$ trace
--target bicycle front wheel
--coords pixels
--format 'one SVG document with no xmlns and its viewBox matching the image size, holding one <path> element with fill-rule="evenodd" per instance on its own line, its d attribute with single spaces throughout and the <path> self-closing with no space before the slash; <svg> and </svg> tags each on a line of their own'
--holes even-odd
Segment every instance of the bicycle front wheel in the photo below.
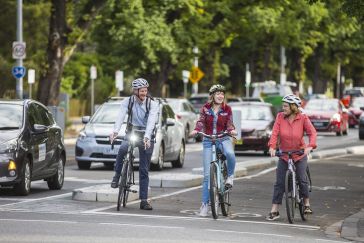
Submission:
<svg viewBox="0 0 364 243">
<path fill-rule="evenodd" d="M 121 180 L 119 185 L 119 189 L 117 205 L 117 211 L 120 211 L 120 207 L 122 203 L 123 205 L 124 208 L 125 203 L 124 201 L 127 188 L 126 185 L 127 185 L 126 183 L 128 167 L 129 167 L 128 159 L 124 159 L 121 175 Z"/>
<path fill-rule="evenodd" d="M 130 189 L 133 183 L 132 180 L 132 173 L 133 167 L 132 169 L 133 161 L 128 161 L 129 165 L 127 168 L 126 179 L 126 183 L 125 192 L 123 196 L 123 207 L 127 207 L 126 206 L 128 200 L 128 196 L 130 191 Z M 132 160 L 131 158 L 130 160 Z"/>
<path fill-rule="evenodd" d="M 224 188 L 224 194 L 222 195 L 220 195 L 220 204 L 223 217 L 224 216 L 228 216 L 230 212 L 230 189 L 223 186 Z M 223 168 L 223 169 L 222 173 L 224 182 L 225 182 L 228 176 L 227 171 L 227 165 L 225 160 L 222 164 Z"/>
<path fill-rule="evenodd" d="M 214 219 L 217 219 L 218 217 L 219 196 L 218 191 L 217 172 L 217 167 L 215 163 L 211 163 L 210 168 L 210 192 L 209 190 L 210 195 L 210 199 L 212 215 Z"/>
<path fill-rule="evenodd" d="M 295 198 L 293 194 L 293 187 L 295 183 L 293 181 L 292 172 L 288 170 L 287 169 L 285 180 L 285 191 L 286 207 L 286 211 L 288 220 L 291 225 L 294 221 L 295 202 Z"/>
</svg>

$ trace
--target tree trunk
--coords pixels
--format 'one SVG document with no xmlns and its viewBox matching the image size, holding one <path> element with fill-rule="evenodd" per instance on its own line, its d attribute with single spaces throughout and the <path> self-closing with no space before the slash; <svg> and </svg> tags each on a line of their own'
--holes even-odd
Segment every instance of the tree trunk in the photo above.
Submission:
<svg viewBox="0 0 364 243">
<path fill-rule="evenodd" d="M 61 75 L 63 71 L 63 65 L 64 49 L 67 42 L 67 38 L 66 38 L 68 31 L 66 20 L 66 0 L 52 0 L 50 23 L 48 42 L 47 53 L 47 63 L 46 70 L 41 76 L 39 85 L 38 90 L 37 99 L 45 105 L 57 105 L 59 92 L 60 87 Z"/>
<path fill-rule="evenodd" d="M 326 81 L 325 83 L 322 79 L 322 72 L 321 68 L 322 58 L 322 48 L 323 48 L 322 44 L 319 44 L 315 51 L 314 60 L 314 68 L 313 87 L 313 93 L 325 93 L 326 89 Z"/>
</svg>

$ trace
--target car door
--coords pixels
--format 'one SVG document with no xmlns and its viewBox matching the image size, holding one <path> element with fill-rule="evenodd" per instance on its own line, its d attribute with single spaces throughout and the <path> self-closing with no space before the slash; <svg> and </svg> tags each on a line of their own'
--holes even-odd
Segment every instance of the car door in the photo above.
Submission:
<svg viewBox="0 0 364 243">
<path fill-rule="evenodd" d="M 180 138 L 178 128 L 176 124 L 175 114 L 172 109 L 169 105 L 165 105 L 166 113 L 167 111 L 167 116 L 168 120 L 174 122 L 175 124 L 171 126 L 168 126 L 166 127 L 167 131 L 166 131 L 169 143 L 168 149 L 165 154 L 166 160 L 169 160 L 175 158 L 175 156 L 174 156 L 179 147 L 180 143 Z"/>
<path fill-rule="evenodd" d="M 44 166 L 44 168 L 42 168 L 44 174 L 49 174 L 53 172 L 57 169 L 58 164 L 58 160 L 56 151 L 57 151 L 58 140 L 57 140 L 60 134 L 60 130 L 59 129 L 56 125 L 52 115 L 46 108 L 38 104 L 36 104 L 39 113 L 42 118 L 43 125 L 47 127 L 47 132 L 46 130 L 47 135 L 46 148 L 46 162 Z"/>
<path fill-rule="evenodd" d="M 166 158 L 166 154 L 170 153 L 170 137 L 168 133 L 168 129 L 169 131 L 167 124 L 168 112 L 165 104 L 164 106 L 163 104 L 162 109 L 162 118 L 161 127 L 163 140 L 164 144 L 165 152 L 165 160 Z"/>
<path fill-rule="evenodd" d="M 44 123 L 35 103 L 31 103 L 29 106 L 28 113 L 30 129 L 31 130 L 30 147 L 29 147 L 31 152 L 33 161 L 32 172 L 32 178 L 34 179 L 41 176 L 42 170 L 47 164 L 46 157 L 46 146 L 48 138 L 46 131 L 35 131 L 35 125 L 42 125 Z"/>
</svg>

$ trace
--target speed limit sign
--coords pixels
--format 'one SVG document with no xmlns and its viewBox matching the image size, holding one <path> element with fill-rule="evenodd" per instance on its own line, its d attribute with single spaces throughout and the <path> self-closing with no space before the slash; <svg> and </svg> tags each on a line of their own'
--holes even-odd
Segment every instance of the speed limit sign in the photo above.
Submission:
<svg viewBox="0 0 364 243">
<path fill-rule="evenodd" d="M 13 59 L 25 59 L 26 55 L 26 43 L 24 42 L 13 42 L 13 49 L 12 53 Z"/>
</svg>

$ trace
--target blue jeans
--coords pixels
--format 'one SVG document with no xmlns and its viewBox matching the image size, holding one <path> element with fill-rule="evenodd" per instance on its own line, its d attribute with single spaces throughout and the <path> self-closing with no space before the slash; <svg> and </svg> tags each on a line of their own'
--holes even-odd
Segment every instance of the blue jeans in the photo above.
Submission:
<svg viewBox="0 0 364 243">
<path fill-rule="evenodd" d="M 149 169 L 151 158 L 153 152 L 154 144 L 155 143 L 151 142 L 151 146 L 147 149 L 145 151 L 144 147 L 144 143 L 140 143 L 136 144 L 136 147 L 138 147 L 139 153 L 139 198 L 142 200 L 146 200 L 148 197 L 149 175 Z M 115 175 L 120 176 L 122 168 L 124 158 L 127 153 L 128 148 L 129 144 L 129 141 L 125 140 L 123 140 L 118 152 L 117 159 L 116 157 L 115 171 Z"/>
<path fill-rule="evenodd" d="M 203 143 L 203 160 L 204 176 L 202 186 L 202 203 L 208 203 L 209 201 L 209 192 L 208 188 L 210 176 L 210 164 L 212 160 L 212 142 L 209 140 L 204 140 Z M 227 159 L 227 162 L 228 176 L 234 175 L 236 159 L 235 160 L 235 155 L 234 151 L 233 144 L 230 138 L 229 139 L 225 139 L 220 142 L 216 140 L 216 147 L 223 151 L 223 152 Z"/>
</svg>

